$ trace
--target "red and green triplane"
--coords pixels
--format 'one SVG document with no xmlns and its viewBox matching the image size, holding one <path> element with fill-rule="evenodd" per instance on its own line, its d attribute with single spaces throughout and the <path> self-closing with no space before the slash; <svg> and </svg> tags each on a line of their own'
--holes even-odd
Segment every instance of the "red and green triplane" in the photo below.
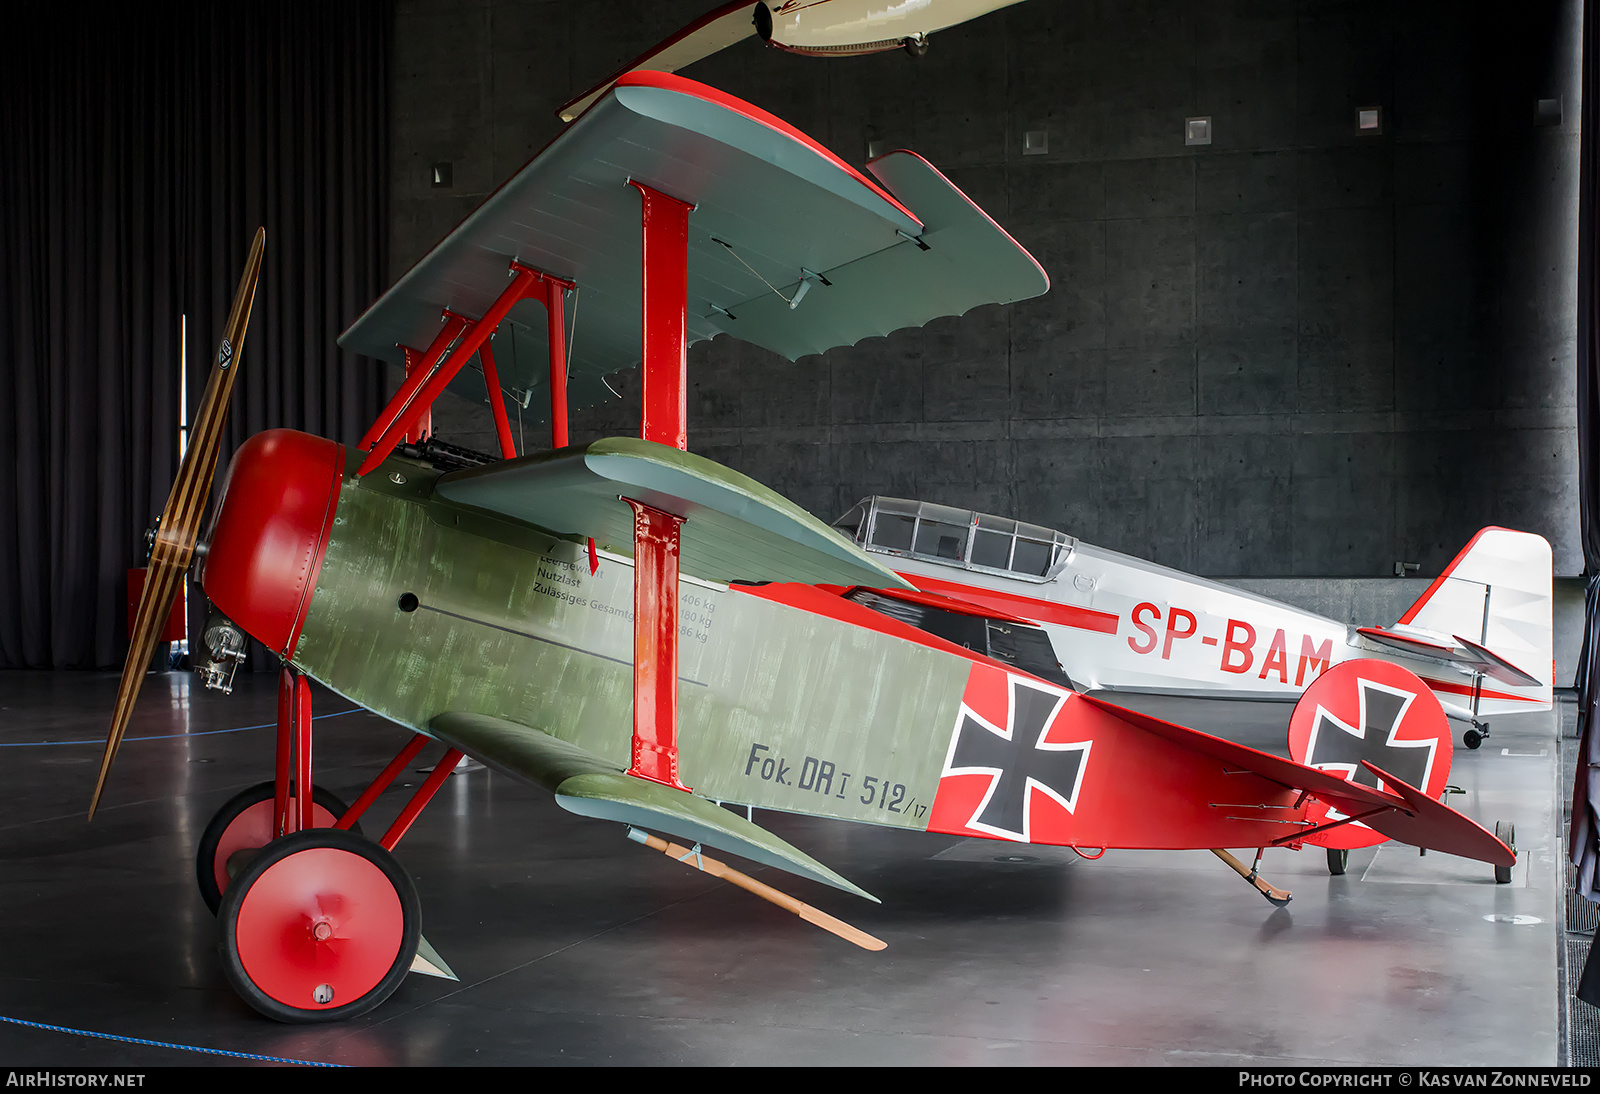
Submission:
<svg viewBox="0 0 1600 1094">
<path fill-rule="evenodd" d="M 702 85 L 659 72 L 630 73 L 418 263 L 342 337 L 345 347 L 403 365 L 408 378 L 358 448 L 284 429 L 256 435 L 234 455 L 209 533 L 201 580 L 219 618 L 213 650 L 227 658 L 248 632 L 284 659 L 276 774 L 216 815 L 197 856 L 200 888 L 220 914 L 228 977 L 253 1006 L 284 1021 L 336 1020 L 380 1004 L 409 970 L 448 971 L 421 938 L 416 891 L 390 851 L 463 754 L 549 789 L 566 810 L 627 825 L 630 836 L 741 884 L 870 949 L 883 943 L 705 856 L 712 847 L 866 897 L 862 889 L 720 802 L 899 827 L 1084 849 L 1299 846 L 1345 824 L 1509 867 L 1512 850 L 1436 800 L 1448 769 L 1449 732 L 1425 688 L 1390 730 L 1390 743 L 1444 742 L 1419 788 L 1362 761 L 1362 783 L 1076 695 L 1032 623 L 916 588 L 839 533 L 753 480 L 686 450 L 685 355 L 689 343 L 724 332 L 793 358 L 1048 290 L 1048 278 L 1029 254 L 927 162 L 908 152 L 890 152 L 861 174 L 771 115 Z M 195 552 L 229 386 L 238 369 L 261 251 L 258 238 L 186 461 L 160 529 L 95 799 L 99 798 L 160 624 Z M 308 677 L 417 734 L 352 805 L 313 791 Z M 497 460 L 428 441 L 428 407 L 472 360 L 486 378 L 502 450 Z M 642 435 L 568 446 L 565 407 L 602 397 L 607 374 L 643 360 Z M 429 738 L 450 749 L 392 826 L 374 842 L 351 828 Z M 526 407 L 540 385 L 550 396 L 553 450 L 517 456 L 504 394 Z M 1355 672 L 1320 680 L 1322 702 L 1357 689 Z M 1271 900 L 1288 899 L 1222 851 Z"/>
</svg>

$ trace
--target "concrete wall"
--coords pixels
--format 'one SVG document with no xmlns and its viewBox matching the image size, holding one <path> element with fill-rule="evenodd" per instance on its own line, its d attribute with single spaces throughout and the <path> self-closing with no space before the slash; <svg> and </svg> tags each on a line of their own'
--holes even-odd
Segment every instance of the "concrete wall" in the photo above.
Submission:
<svg viewBox="0 0 1600 1094">
<path fill-rule="evenodd" d="M 1515 6 L 1290 0 L 1033 0 L 936 36 L 925 59 L 896 54 L 825 61 L 784 55 L 749 42 L 684 72 L 770 109 L 858 164 L 870 139 L 916 149 L 946 171 L 1042 261 L 1054 283 L 1047 297 L 1010 308 L 985 308 L 793 364 L 724 337 L 690 350 L 691 447 L 766 482 L 828 519 L 865 493 L 908 495 L 1020 517 L 1170 565 L 1209 575 L 1386 575 L 1402 560 L 1435 574 L 1479 526 L 1497 522 L 1551 538 L 1558 573 L 1578 573 L 1574 372 L 1578 0 L 1532 0 Z M 581 5 L 510 0 L 401 0 L 398 12 L 393 251 L 397 274 L 558 130 L 554 106 L 711 6 L 711 0 L 587 0 Z M 636 373 L 618 380 L 628 400 L 577 417 L 574 440 L 636 429 Z M 492 450 L 486 407 L 456 402 L 436 416 L 445 437 Z M 1211 146 L 1184 145 L 1185 117 L 1212 116 Z M 429 189 L 429 164 L 453 161 L 455 188 Z M 1561 98 L 1559 124 L 1535 124 L 1538 99 Z M 1024 132 L 1047 130 L 1048 155 L 1023 156 Z M 1357 109 L 1380 107 L 1381 132 L 1359 131 Z"/>
</svg>

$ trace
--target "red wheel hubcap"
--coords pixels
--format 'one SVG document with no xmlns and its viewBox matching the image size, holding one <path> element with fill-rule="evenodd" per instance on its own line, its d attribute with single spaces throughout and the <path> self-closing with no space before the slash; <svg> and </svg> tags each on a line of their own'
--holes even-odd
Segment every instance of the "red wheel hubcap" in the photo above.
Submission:
<svg viewBox="0 0 1600 1094">
<path fill-rule="evenodd" d="M 405 926 L 401 901 L 393 883 L 377 865 L 360 855 L 336 848 L 316 847 L 294 853 L 268 867 L 243 895 L 235 927 L 235 942 L 240 961 L 251 981 L 264 993 L 287 1006 L 320 1011 L 352 1003 L 377 986 L 391 970 L 401 950 Z"/>
</svg>

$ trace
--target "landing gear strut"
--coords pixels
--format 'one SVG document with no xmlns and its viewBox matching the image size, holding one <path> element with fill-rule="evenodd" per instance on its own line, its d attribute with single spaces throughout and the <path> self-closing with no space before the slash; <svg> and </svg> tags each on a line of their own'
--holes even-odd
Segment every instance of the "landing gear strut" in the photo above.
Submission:
<svg viewBox="0 0 1600 1094">
<path fill-rule="evenodd" d="M 1473 680 L 1473 689 L 1471 701 L 1471 729 L 1464 732 L 1462 740 L 1468 750 L 1477 750 L 1484 739 L 1490 736 L 1489 725 L 1485 722 L 1480 722 L 1477 717 L 1479 710 L 1481 696 L 1482 674 L 1475 674 Z"/>
</svg>

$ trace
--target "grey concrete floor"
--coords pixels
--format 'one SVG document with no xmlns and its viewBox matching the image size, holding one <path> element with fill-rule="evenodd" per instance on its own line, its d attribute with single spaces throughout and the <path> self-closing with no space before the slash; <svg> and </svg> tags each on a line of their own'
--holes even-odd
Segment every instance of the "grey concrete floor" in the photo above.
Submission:
<svg viewBox="0 0 1600 1094">
<path fill-rule="evenodd" d="M 618 826 L 566 815 L 544 792 L 483 770 L 453 776 L 397 850 L 421 891 L 424 933 L 462 977 L 459 984 L 414 975 L 376 1012 L 339 1026 L 285 1027 L 256 1015 L 226 985 L 216 951 L 217 929 L 193 882 L 193 847 L 212 812 L 237 790 L 271 776 L 272 732 L 275 707 L 275 676 L 242 677 L 232 697 L 202 691 L 182 675 L 150 676 L 99 817 L 83 820 L 117 680 L 108 673 L 0 673 L 0 920 L 6 927 L 0 1003 L 0 1063 L 11 1065 L 216 1065 L 244 1060 L 16 1025 L 17 1021 L 216 1050 L 346 1064 L 1552 1064 L 1557 1062 L 1556 948 L 1560 887 L 1555 717 L 1503 719 L 1480 752 L 1457 748 L 1450 781 L 1467 791 L 1450 802 L 1485 824 L 1514 819 L 1522 853 L 1511 885 L 1495 886 L 1488 866 L 1392 846 L 1354 853 L 1347 876 L 1329 877 L 1321 851 L 1268 851 L 1262 873 L 1296 895 L 1289 908 L 1276 911 L 1206 852 L 1112 852 L 1092 863 L 1065 851 L 923 835 L 761 812 L 756 819 L 883 898 L 880 907 L 767 870 L 750 871 L 887 940 L 883 953 L 860 951 L 746 894 L 625 841 Z M 407 733 L 318 690 L 317 781 L 350 800 L 404 741 Z M 1280 752 L 1290 706 L 1106 696 L 1198 728 Z M 369 813 L 368 832 L 385 828 L 411 791 L 395 786 Z"/>
</svg>

